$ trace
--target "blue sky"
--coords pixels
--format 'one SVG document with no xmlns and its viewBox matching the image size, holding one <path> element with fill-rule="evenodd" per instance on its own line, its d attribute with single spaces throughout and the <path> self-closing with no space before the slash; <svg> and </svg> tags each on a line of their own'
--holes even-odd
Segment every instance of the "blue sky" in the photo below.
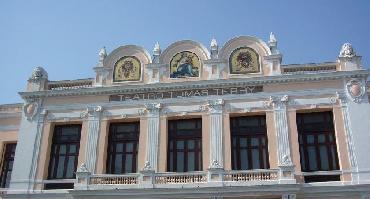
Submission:
<svg viewBox="0 0 370 199">
<path fill-rule="evenodd" d="M 95 76 L 92 69 L 97 62 L 99 49 L 104 45 L 109 52 L 122 45 L 133 44 L 142 46 L 151 52 L 155 42 L 158 41 L 163 49 L 177 40 L 190 39 L 200 42 L 209 47 L 210 38 L 215 37 L 221 46 L 228 40 L 239 35 L 252 35 L 267 41 L 270 31 L 274 32 L 279 42 L 279 48 L 283 55 L 283 64 L 335 61 L 339 52 L 341 45 L 346 42 L 352 43 L 357 53 L 363 56 L 363 65 L 370 69 L 370 1 L 334 1 L 310 0 L 268 1 L 226 0 L 222 1 L 210 0 L 165 0 L 161 1 L 157 0 L 108 1 L 100 0 L 79 1 L 75 0 L 51 1 L 34 1 L 2 0 L 0 4 L 0 87 L 1 93 L 0 104 L 22 102 L 17 92 L 25 90 L 27 80 L 35 66 L 42 66 L 48 71 L 50 80 L 59 80 L 85 78 Z"/>
</svg>

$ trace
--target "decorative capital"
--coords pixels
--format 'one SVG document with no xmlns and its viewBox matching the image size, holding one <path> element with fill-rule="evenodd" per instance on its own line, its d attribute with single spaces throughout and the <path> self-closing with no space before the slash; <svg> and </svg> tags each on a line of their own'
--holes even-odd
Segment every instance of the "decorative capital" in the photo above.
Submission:
<svg viewBox="0 0 370 199">
<path fill-rule="evenodd" d="M 351 58 L 356 56 L 356 54 L 351 44 L 349 43 L 344 43 L 341 48 L 339 55 L 339 57 L 344 57 Z"/>
<path fill-rule="evenodd" d="M 145 104 L 145 109 L 150 113 L 159 113 L 159 112 L 162 107 L 161 103 L 149 103 Z"/>
<path fill-rule="evenodd" d="M 208 109 L 211 113 L 218 112 L 222 111 L 223 109 L 224 104 L 224 100 L 222 99 L 218 99 L 214 100 L 208 100 L 207 104 L 206 105 Z"/>
<path fill-rule="evenodd" d="M 80 117 L 83 118 L 89 117 L 92 116 L 99 116 L 103 111 L 103 107 L 101 106 L 97 106 L 93 107 L 89 107 L 84 111 L 81 113 Z"/>
<path fill-rule="evenodd" d="M 100 48 L 99 55 L 99 62 L 103 62 L 107 55 L 106 49 L 104 46 L 101 50 Z"/>
<path fill-rule="evenodd" d="M 356 103 L 360 103 L 363 99 L 363 98 L 366 93 L 366 86 L 363 80 L 359 79 L 350 79 L 346 84 L 346 88 L 347 94 L 350 98 L 351 99 Z"/>
<path fill-rule="evenodd" d="M 289 96 L 287 95 L 283 95 L 285 96 L 279 97 L 270 96 L 268 100 L 264 102 L 264 106 L 267 108 L 271 108 L 280 109 L 286 106 L 289 102 Z"/>
<path fill-rule="evenodd" d="M 48 73 L 41 67 L 36 67 L 33 71 L 31 77 L 30 76 L 29 81 L 33 81 L 34 82 L 40 81 L 42 79 L 48 79 Z"/>
</svg>

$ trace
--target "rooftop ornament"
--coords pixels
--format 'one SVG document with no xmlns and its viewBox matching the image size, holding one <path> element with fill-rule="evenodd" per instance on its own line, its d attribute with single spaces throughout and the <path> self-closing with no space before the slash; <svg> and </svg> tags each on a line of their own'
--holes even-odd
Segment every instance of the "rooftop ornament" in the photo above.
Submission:
<svg viewBox="0 0 370 199">
<path fill-rule="evenodd" d="M 351 44 L 349 43 L 344 43 L 342 46 L 339 56 L 340 57 L 346 57 L 351 58 L 356 56 L 356 54 Z"/>
</svg>

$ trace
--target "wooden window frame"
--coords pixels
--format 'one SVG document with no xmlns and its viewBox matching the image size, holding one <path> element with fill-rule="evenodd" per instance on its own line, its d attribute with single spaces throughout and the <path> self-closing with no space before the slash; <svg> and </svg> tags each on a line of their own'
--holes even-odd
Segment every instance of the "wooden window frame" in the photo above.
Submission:
<svg viewBox="0 0 370 199">
<path fill-rule="evenodd" d="M 48 179 L 71 179 L 75 178 L 75 172 L 77 167 L 78 161 L 79 152 L 81 135 L 81 131 L 82 125 L 80 124 L 70 124 L 66 125 L 55 125 L 54 130 L 50 155 L 49 170 Z M 74 140 L 62 140 L 62 136 L 58 134 L 62 133 L 63 128 L 70 128 L 72 127 L 77 127 L 77 138 Z M 57 176 L 57 173 L 59 165 L 59 158 L 62 156 L 59 154 L 60 150 L 60 146 L 63 146 L 61 145 L 66 145 L 66 151 L 63 157 L 67 157 L 69 158 L 65 158 L 63 164 L 63 174 L 61 178 Z M 67 178 L 68 160 L 69 160 L 70 157 L 74 157 L 74 170 L 72 171 L 73 175 L 71 178 Z M 75 152 L 70 154 L 69 150 L 72 145 L 76 146 Z"/>
<path fill-rule="evenodd" d="M 2 163 L 0 177 L 0 187 L 3 188 L 8 188 L 9 186 L 10 179 L 14 164 L 14 159 L 17 143 L 5 143 L 3 148 L 4 148 L 2 159 Z M 10 165 L 11 161 L 13 165 L 11 167 Z M 9 181 L 8 179 L 9 177 Z"/>
<path fill-rule="evenodd" d="M 232 170 L 242 170 L 242 163 L 241 150 L 246 148 L 248 156 L 248 161 L 247 170 L 252 170 L 253 166 L 252 149 L 258 149 L 259 159 L 259 168 L 254 168 L 255 169 L 266 169 L 270 168 L 269 161 L 268 142 L 266 122 L 266 115 L 257 115 L 253 116 L 248 116 L 232 117 L 230 118 L 231 148 L 231 152 Z M 240 119 L 246 119 L 244 118 L 257 119 L 258 121 L 258 125 L 252 128 L 248 129 L 240 126 Z M 243 138 L 247 140 L 247 147 L 240 147 L 240 140 Z M 251 146 L 251 138 L 258 138 L 258 146 Z M 263 137 L 265 141 L 263 145 L 262 141 Z M 237 144 L 233 144 L 234 138 L 236 143 Z M 263 159 L 265 154 L 265 160 Z M 236 160 L 234 159 L 236 155 Z"/>
<path fill-rule="evenodd" d="M 138 150 L 140 131 L 140 123 L 139 121 L 137 122 L 130 122 L 112 123 L 110 124 L 109 137 L 108 136 L 107 156 L 106 169 L 108 174 L 113 174 L 116 169 L 115 166 L 115 159 L 117 154 L 122 154 L 122 160 L 121 165 L 120 174 L 127 173 L 136 173 L 137 171 L 138 154 Z M 135 135 L 131 137 L 121 138 L 118 137 L 117 127 L 121 126 L 125 126 L 126 125 L 134 125 L 135 130 L 132 133 Z M 126 162 L 127 154 L 132 154 L 132 159 L 131 170 L 130 172 L 126 172 Z M 126 149 L 126 144 L 129 143 L 133 143 L 133 148 L 132 152 L 127 152 Z M 117 152 L 117 145 L 119 144 L 123 144 L 123 151 L 121 152 Z"/>
<path fill-rule="evenodd" d="M 168 132 L 167 163 L 167 171 L 172 172 L 178 172 L 201 171 L 203 168 L 202 164 L 203 159 L 202 154 L 202 118 L 194 118 L 190 119 L 170 120 L 168 122 Z M 178 123 L 185 120 L 188 121 L 194 121 L 197 129 L 183 130 L 185 129 L 179 130 L 178 127 Z M 184 154 L 183 171 L 178 171 L 177 158 L 177 152 L 183 152 Z M 189 152 L 194 152 L 194 170 L 189 170 L 188 165 L 188 160 Z M 177 141 L 184 141 L 184 145 L 183 149 L 177 149 Z M 188 141 L 194 141 L 194 149 L 188 149 Z M 178 135 L 179 131 L 188 131 L 191 133 L 188 135 Z M 170 158 L 172 152 L 172 168 Z M 171 129 L 172 124 L 173 128 Z M 171 145 L 172 142 L 172 147 Z"/>
<path fill-rule="evenodd" d="M 335 130 L 333 122 L 333 116 L 331 111 L 327 111 L 325 112 L 301 113 L 297 113 L 297 125 L 299 141 L 300 158 L 301 166 L 301 170 L 304 172 L 323 171 L 340 170 L 337 147 L 336 143 Z M 325 146 L 327 150 L 328 162 L 328 169 L 322 169 L 320 150 L 319 149 L 320 146 Z M 318 115 L 322 114 L 325 122 L 308 123 L 310 124 L 305 123 L 305 115 L 309 115 L 307 114 Z M 310 169 L 310 158 L 308 152 L 308 147 L 315 147 L 315 158 L 317 169 Z M 319 135 L 325 135 L 325 142 L 319 144 Z M 315 125 L 320 127 L 321 129 L 316 130 L 308 129 L 313 127 L 307 127 L 308 125 L 312 126 Z M 309 144 L 307 141 L 308 136 L 313 136 L 314 142 Z M 332 147 L 334 151 L 334 158 L 330 150 Z M 330 142 L 330 136 L 332 139 Z M 301 163 L 304 162 L 304 165 Z"/>
</svg>

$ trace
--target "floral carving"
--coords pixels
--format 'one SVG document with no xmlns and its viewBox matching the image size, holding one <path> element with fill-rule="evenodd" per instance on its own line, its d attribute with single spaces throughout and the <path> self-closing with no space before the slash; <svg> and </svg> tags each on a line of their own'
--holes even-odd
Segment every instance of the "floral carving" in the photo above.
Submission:
<svg viewBox="0 0 370 199">
<path fill-rule="evenodd" d="M 347 43 L 343 44 L 340 52 L 339 57 L 348 57 L 350 58 L 356 56 L 356 54 L 351 44 L 350 43 Z"/>
</svg>

